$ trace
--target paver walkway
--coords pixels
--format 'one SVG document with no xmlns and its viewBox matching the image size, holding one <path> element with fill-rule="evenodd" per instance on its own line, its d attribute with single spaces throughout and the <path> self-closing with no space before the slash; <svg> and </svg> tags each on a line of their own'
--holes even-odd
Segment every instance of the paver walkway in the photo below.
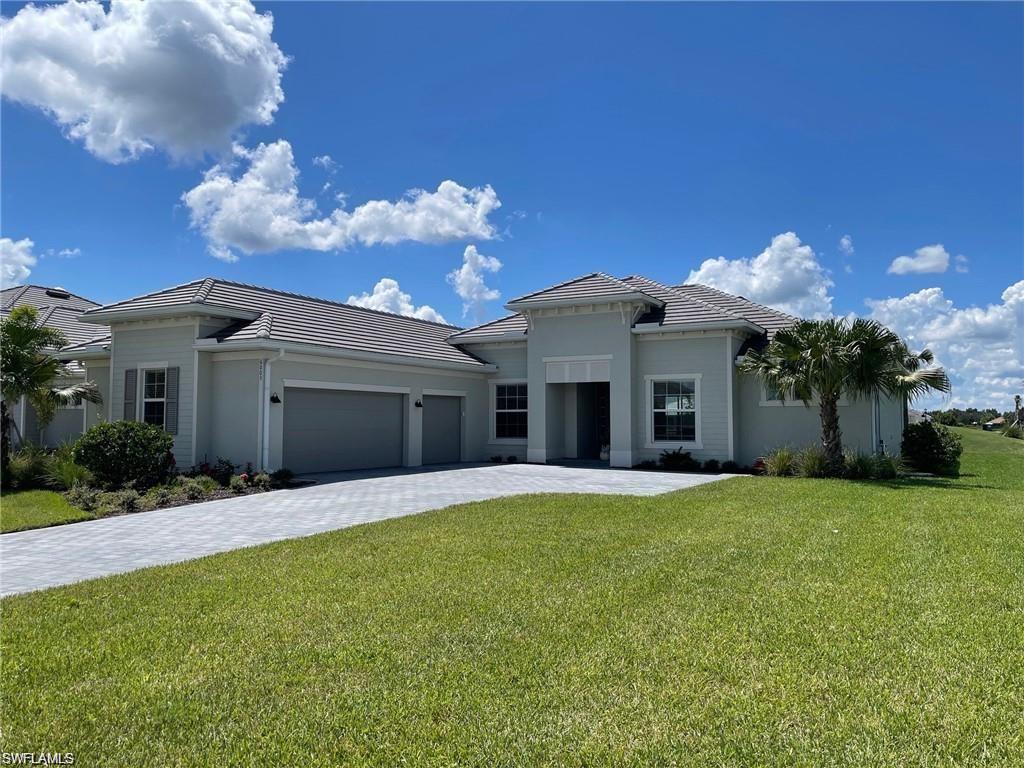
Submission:
<svg viewBox="0 0 1024 768">
<path fill-rule="evenodd" d="M 319 476 L 317 485 L 9 534 L 0 535 L 0 595 L 10 595 L 217 553 L 289 538 L 300 537 L 374 521 L 403 516 L 460 503 L 521 494 L 545 492 L 652 495 L 720 480 L 730 475 L 704 475 L 520 464 L 516 465 L 460 465 L 416 471 L 408 470 L 339 473 Z"/>
</svg>

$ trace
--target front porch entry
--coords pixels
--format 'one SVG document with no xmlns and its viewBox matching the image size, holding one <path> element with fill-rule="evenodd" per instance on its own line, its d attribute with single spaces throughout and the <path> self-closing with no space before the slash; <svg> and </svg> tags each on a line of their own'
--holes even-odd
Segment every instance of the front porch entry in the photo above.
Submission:
<svg viewBox="0 0 1024 768">
<path fill-rule="evenodd" d="M 610 442 L 610 391 L 608 382 L 576 383 L 576 401 L 577 405 L 576 424 L 576 459 L 607 461 Z"/>
</svg>

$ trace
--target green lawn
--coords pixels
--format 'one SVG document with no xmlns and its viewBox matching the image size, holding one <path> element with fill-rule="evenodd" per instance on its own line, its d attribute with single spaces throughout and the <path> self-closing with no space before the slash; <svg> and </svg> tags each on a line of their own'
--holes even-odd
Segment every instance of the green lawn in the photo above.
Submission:
<svg viewBox="0 0 1024 768">
<path fill-rule="evenodd" d="M 743 477 L 657 498 L 538 496 L 468 505 L 2 601 L 2 748 L 6 751 L 73 751 L 80 765 L 693 765 L 919 766 L 1024 765 L 1024 443 L 981 432 L 965 432 L 964 476 L 957 480 L 919 480 L 881 484 Z"/>
<path fill-rule="evenodd" d="M 5 493 L 0 497 L 0 533 L 4 533 L 92 519 L 94 515 L 71 506 L 60 493 L 44 490 L 30 490 Z"/>
</svg>

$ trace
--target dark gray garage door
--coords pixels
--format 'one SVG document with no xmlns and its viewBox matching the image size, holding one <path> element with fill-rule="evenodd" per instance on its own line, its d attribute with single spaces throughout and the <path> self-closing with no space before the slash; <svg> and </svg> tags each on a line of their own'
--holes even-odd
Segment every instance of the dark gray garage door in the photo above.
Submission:
<svg viewBox="0 0 1024 768">
<path fill-rule="evenodd" d="M 423 441 L 422 460 L 423 464 L 455 463 L 461 461 L 461 398 L 453 396 L 424 396 L 422 400 L 423 404 Z"/>
<path fill-rule="evenodd" d="M 399 466 L 403 465 L 404 399 L 403 394 L 319 389 L 286 388 L 284 407 L 283 464 L 296 473 L 321 472 Z"/>
</svg>

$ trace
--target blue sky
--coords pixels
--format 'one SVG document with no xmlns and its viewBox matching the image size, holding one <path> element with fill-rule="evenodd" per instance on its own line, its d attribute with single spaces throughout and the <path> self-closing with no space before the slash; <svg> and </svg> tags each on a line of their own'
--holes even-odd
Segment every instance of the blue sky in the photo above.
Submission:
<svg viewBox="0 0 1024 768">
<path fill-rule="evenodd" d="M 12 79 L 2 106 L 2 236 L 32 242 L 31 282 L 57 284 L 105 302 L 210 274 L 340 300 L 370 292 L 382 277 L 393 278 L 414 308 L 426 305 L 459 324 L 502 315 L 501 303 L 476 287 L 467 316 L 447 274 L 461 266 L 467 244 L 503 266 L 471 264 L 468 274 L 505 299 L 585 272 L 642 273 L 664 282 L 681 282 L 691 275 L 806 314 L 874 313 L 918 343 L 930 343 L 959 377 L 962 396 L 1000 402 L 1020 378 L 1020 301 L 1012 289 L 1024 276 L 1024 42 L 1024 6 L 1017 4 L 368 5 L 259 3 L 256 12 L 273 14 L 272 41 L 289 60 L 279 80 L 283 98 L 265 123 L 242 119 L 222 144 L 187 153 L 140 132 L 154 147 L 133 160 L 113 163 L 52 116 L 72 96 L 46 94 L 34 74 Z M 194 225 L 194 211 L 182 199 L 219 160 L 222 182 L 238 181 L 253 158 L 229 151 L 231 137 L 248 150 L 284 140 L 291 148 L 299 196 L 317 204 L 304 220 L 328 217 L 342 191 L 349 212 L 368 200 L 398 201 L 409 188 L 432 191 L 449 178 L 467 190 L 490 188 L 501 205 L 454 238 L 440 230 L 393 244 L 368 244 L 365 235 L 351 235 L 339 249 L 240 231 L 252 222 L 222 219 Z M 13 27 L 22 6 L 4 2 L 2 12 L 26 62 L 54 55 L 37 47 L 38 29 Z M 1004 352 L 972 370 L 971 361 L 994 343 Z M 210 255 L 211 242 L 239 258 L 229 264 Z M 188 83 L 200 91 L 217 77 L 199 72 Z M 938 316 L 943 327 L 962 326 L 960 343 L 933 325 Z M 901 275 L 887 271 L 900 256 L 912 257 Z M 221 109 L 223 100 L 196 105 L 189 95 L 186 108 Z M 123 94 L 125 101 L 147 99 L 144 87 Z M 313 164 L 323 154 L 332 157 L 333 168 Z"/>
</svg>

